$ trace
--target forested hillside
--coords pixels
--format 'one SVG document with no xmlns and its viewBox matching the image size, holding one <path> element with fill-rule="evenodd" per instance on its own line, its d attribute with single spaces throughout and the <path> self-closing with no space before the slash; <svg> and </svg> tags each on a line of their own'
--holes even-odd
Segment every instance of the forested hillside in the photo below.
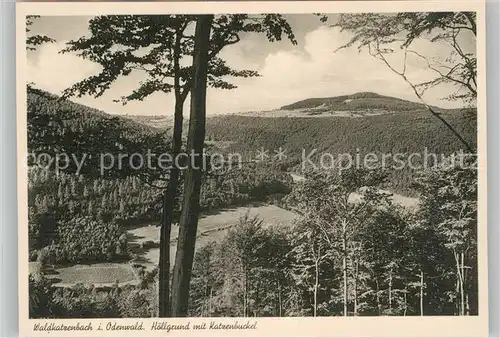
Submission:
<svg viewBox="0 0 500 338">
<path fill-rule="evenodd" d="M 37 46 L 58 41 L 65 45 L 56 57 L 72 54 L 68 62 L 85 61 L 100 69 L 96 75 L 79 74 L 80 80 L 62 91 L 64 99 L 31 87 L 54 88 L 48 76 L 35 76 L 27 87 L 28 178 L 28 220 L 29 254 L 29 318 L 191 317 L 446 316 L 483 316 L 484 305 L 477 296 L 486 292 L 478 273 L 486 262 L 477 260 L 485 241 L 478 200 L 478 178 L 477 118 L 475 109 L 444 109 L 426 104 L 430 90 L 457 106 L 476 107 L 477 101 L 476 12 L 404 12 L 400 13 L 338 13 L 333 21 L 328 15 L 315 15 L 301 22 L 282 14 L 104 15 L 86 18 L 87 34 L 56 17 L 26 16 L 28 57 L 49 55 Z M 108 102 L 137 103 L 137 112 L 146 115 L 150 109 L 161 109 L 164 116 L 116 116 L 68 101 L 83 97 L 106 100 L 119 92 L 125 95 Z M 225 48 L 246 40 L 245 54 L 259 51 L 265 64 L 258 70 L 233 68 L 230 64 L 257 65 L 255 56 L 245 60 L 230 55 L 242 49 Z M 383 87 L 394 96 L 418 98 L 419 103 L 369 92 L 310 99 L 325 90 L 378 90 Z M 50 37 L 34 23 L 39 19 L 53 27 L 68 28 L 64 39 Z M 292 46 L 261 47 L 259 39 L 245 40 L 255 33 L 271 43 L 288 39 Z M 286 97 L 301 98 L 307 98 L 271 111 L 260 110 Z M 238 85 L 245 87 L 216 98 L 208 88 L 234 90 Z M 34 72 L 55 73 L 42 62 L 32 62 Z M 217 111 L 237 110 L 244 106 L 257 110 L 216 116 Z M 145 101 L 158 94 L 171 96 L 172 101 Z M 344 41 L 335 52 L 330 41 Z M 279 62 L 288 54 L 288 62 Z"/>
<path fill-rule="evenodd" d="M 411 111 L 409 112 L 401 111 L 395 113 L 358 118 L 340 117 L 305 118 L 272 118 L 241 116 L 215 116 L 207 120 L 207 138 L 213 141 L 223 141 L 227 146 L 226 151 L 243 153 L 255 157 L 255 152 L 263 148 L 272 151 L 281 148 L 286 151 L 286 166 L 290 170 L 301 172 L 302 153 L 309 155 L 311 151 L 317 150 L 310 158 L 317 161 L 320 154 L 325 152 L 337 156 L 348 152 L 354 159 L 358 152 L 362 159 L 364 154 L 373 153 L 380 155 L 401 153 L 403 159 L 414 153 L 418 153 L 422 156 L 414 156 L 412 160 L 417 164 L 422 164 L 424 152 L 436 154 L 440 157 L 462 149 L 462 145 L 456 138 L 439 120 L 427 113 Z M 453 111 L 443 115 L 450 124 L 472 144 L 476 142 L 476 124 L 469 111 Z M 403 170 L 392 171 L 388 187 L 393 191 L 406 195 L 415 195 L 415 190 L 411 188 L 413 174 L 408 167 Z"/>
<path fill-rule="evenodd" d="M 160 131 L 129 119 L 111 115 L 95 109 L 66 100 L 61 100 L 56 96 L 49 93 L 28 87 L 27 113 L 28 131 L 28 150 L 31 155 L 30 159 L 34 161 L 36 156 L 55 157 L 58 152 L 80 160 L 85 156 L 82 168 L 79 172 L 86 175 L 100 175 L 100 155 L 108 153 L 113 155 L 138 153 L 144 155 L 149 148 L 152 152 L 165 152 L 169 147 L 169 140 L 165 135 L 165 131 Z M 131 167 L 130 163 L 120 170 L 107 171 L 106 175 L 125 177 L 131 174 Z M 75 172 L 77 168 L 74 160 L 69 162 L 69 167 L 64 170 L 67 172 Z M 147 173 L 141 168 L 140 172 L 145 175 L 154 173 Z"/>
<path fill-rule="evenodd" d="M 348 153 L 354 158 L 358 153 L 362 159 L 365 153 L 376 153 L 380 158 L 382 154 L 401 154 L 400 159 L 407 160 L 411 153 L 419 153 L 410 160 L 417 166 L 422 164 L 424 153 L 437 155 L 439 160 L 444 156 L 463 149 L 463 145 L 442 122 L 430 114 L 426 107 L 422 104 L 372 93 L 358 93 L 351 95 L 303 100 L 280 108 L 289 111 L 298 111 L 305 116 L 311 115 L 311 111 L 347 111 L 357 117 L 340 116 L 301 117 L 265 117 L 265 112 L 253 117 L 250 113 L 243 115 L 225 115 L 209 116 L 207 120 L 207 140 L 220 151 L 241 154 L 248 159 L 255 159 L 256 152 L 262 149 L 270 151 L 270 155 L 281 147 L 285 152 L 286 158 L 280 161 L 280 169 L 304 174 L 302 166 L 302 154 L 309 155 L 311 151 L 316 151 L 309 157 L 316 162 L 320 155 L 325 152 L 336 156 Z M 477 131 L 475 109 L 443 109 L 434 107 L 451 126 L 471 144 L 475 147 Z M 411 187 L 414 174 L 410 168 L 406 167 L 390 173 L 389 187 L 392 191 L 409 196 L 416 196 L 416 191 Z M 166 130 L 170 125 L 170 121 L 160 117 L 151 117 L 131 116 L 133 120 Z M 364 115 L 365 111 L 377 111 L 380 113 Z M 429 164 L 435 159 L 430 155 Z"/>
<path fill-rule="evenodd" d="M 218 116 L 208 119 L 207 149 L 239 154 L 253 158 L 262 147 L 271 151 L 282 148 L 286 151 L 287 159 L 260 163 L 244 162 L 241 168 L 206 173 L 201 193 L 201 212 L 213 213 L 229 206 L 241 206 L 253 202 L 277 203 L 306 217 L 301 222 L 280 228 L 264 228 L 260 219 L 243 219 L 221 240 L 199 249 L 194 266 L 191 294 L 190 313 L 196 316 L 316 316 L 346 313 L 365 315 L 455 314 L 459 311 L 476 314 L 476 279 L 473 273 L 458 283 L 454 277 L 456 261 L 476 269 L 475 252 L 475 172 L 456 168 L 425 173 L 420 170 L 388 170 L 377 179 L 363 180 L 361 171 L 348 170 L 357 180 L 337 183 L 321 176 L 312 176 L 309 181 L 293 185 L 288 171 L 302 172 L 301 163 L 302 150 L 333 153 L 395 153 L 432 152 L 449 155 L 461 146 L 443 125 L 423 112 L 401 111 L 395 113 L 358 118 L 340 117 L 318 118 L 270 118 L 239 116 Z M 100 177 L 98 157 L 101 152 L 169 152 L 165 128 L 157 128 L 65 101 L 45 92 L 30 89 L 28 97 L 28 149 L 36 155 L 68 152 L 80 156 L 91 155 L 77 176 L 75 166 L 58 173 L 32 165 L 29 171 L 29 241 L 30 259 L 39 262 L 43 270 L 65 265 L 86 263 L 138 261 L 128 242 L 127 229 L 135 224 L 147 222 L 158 223 L 161 216 L 161 198 L 169 172 L 145 169 L 112 170 Z M 153 316 L 157 313 L 154 295 L 156 269 L 146 274 L 139 263 L 133 263 L 141 282 L 136 286 L 115 286 L 107 291 L 81 286 L 69 291 L 57 290 L 43 276 L 30 279 L 31 293 L 40 299 L 32 304 L 36 316 Z M 359 190 L 365 184 L 411 195 L 418 195 L 422 200 L 418 214 L 412 215 L 387 203 L 384 196 Z M 338 238 L 340 216 L 353 223 L 351 244 L 343 257 L 334 253 L 336 246 L 329 238 Z M 475 124 L 465 112 L 447 112 L 445 118 L 472 142 L 475 134 Z M 339 203 L 353 192 L 361 194 L 370 208 L 358 212 L 356 204 L 349 203 L 350 210 L 339 209 Z M 467 219 L 463 219 L 459 233 L 455 233 L 454 206 L 467 193 Z M 314 225 L 318 216 L 333 227 L 322 229 Z M 350 272 L 342 278 L 342 259 Z M 340 293 L 342 283 L 348 283 L 347 295 Z M 388 235 L 395 243 L 388 247 L 384 240 Z M 175 208 L 175 220 L 179 217 L 179 203 Z M 462 258 L 457 258 L 457 252 L 467 252 Z M 441 208 L 441 199 L 449 201 Z M 452 291 L 457 285 L 463 289 Z M 422 241 L 423 236 L 433 241 Z"/>
<path fill-rule="evenodd" d="M 121 168 L 116 165 L 109 170 L 101 171 L 100 154 L 146 154 L 148 150 L 155 154 L 168 153 L 171 146 L 166 142 L 165 130 L 158 130 L 125 118 L 113 116 L 94 109 L 67 101 L 59 101 L 55 95 L 29 88 L 28 97 L 28 146 L 30 154 L 29 185 L 29 246 L 31 259 L 53 264 L 81 263 L 111 261 L 128 257 L 129 253 L 123 233 L 130 224 L 145 222 L 159 223 L 161 215 L 161 199 L 168 177 L 168 170 L 153 169 L 125 160 Z M 280 171 L 275 167 L 250 163 L 240 168 L 230 168 L 224 175 L 207 173 L 201 194 L 201 209 L 205 212 L 214 212 L 226 207 L 279 198 L 290 191 L 291 175 Z M 67 169 L 62 162 L 61 167 L 57 172 L 54 162 L 56 154 L 67 154 L 71 158 Z M 176 202 L 174 219 L 178 218 L 180 200 Z M 83 164 L 79 170 L 72 156 Z"/>
</svg>

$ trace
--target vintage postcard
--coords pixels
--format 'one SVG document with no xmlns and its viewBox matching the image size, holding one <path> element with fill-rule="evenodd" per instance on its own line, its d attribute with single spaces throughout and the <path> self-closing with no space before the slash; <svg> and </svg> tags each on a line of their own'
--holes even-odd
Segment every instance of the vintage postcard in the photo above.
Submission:
<svg viewBox="0 0 500 338">
<path fill-rule="evenodd" d="M 332 1 L 228 2 L 62 2 L 17 4 L 17 98 L 19 217 L 19 326 L 21 336 L 38 337 L 468 337 L 488 336 L 487 233 L 486 205 L 485 4 L 480 1 Z"/>
</svg>

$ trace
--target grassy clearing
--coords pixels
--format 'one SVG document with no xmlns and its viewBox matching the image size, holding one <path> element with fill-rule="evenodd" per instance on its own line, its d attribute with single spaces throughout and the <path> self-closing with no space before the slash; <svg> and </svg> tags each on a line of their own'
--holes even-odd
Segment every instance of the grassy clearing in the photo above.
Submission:
<svg viewBox="0 0 500 338">
<path fill-rule="evenodd" d="M 208 243 L 223 238 L 229 228 L 234 225 L 238 224 L 240 218 L 247 213 L 251 216 L 257 216 L 263 220 L 265 226 L 284 224 L 288 224 L 293 221 L 296 217 L 294 213 L 273 205 L 262 205 L 264 206 L 241 207 L 223 211 L 217 214 L 204 216 L 199 220 L 198 231 L 198 236 L 196 246 L 201 247 Z M 148 241 L 159 242 L 159 227 L 153 226 L 145 226 L 129 230 L 131 240 L 129 242 L 131 246 L 136 246 Z M 141 251 L 138 263 L 142 264 L 150 269 L 157 265 L 159 260 L 159 248 L 154 248 Z M 173 226 L 171 235 L 172 241 L 171 240 L 170 260 L 173 265 L 175 257 L 178 233 L 178 226 Z"/>
<path fill-rule="evenodd" d="M 47 275 L 52 278 L 57 286 L 64 286 L 73 285 L 77 283 L 92 284 L 99 286 L 111 285 L 117 281 L 121 284 L 135 281 L 135 276 L 130 265 L 126 263 L 97 263 L 99 264 L 85 265 L 76 265 L 69 267 L 58 268 L 54 273 Z"/>
<path fill-rule="evenodd" d="M 264 206 L 241 207 L 221 212 L 217 214 L 204 216 L 199 220 L 197 244 L 198 248 L 213 241 L 222 239 L 231 226 L 238 224 L 240 218 L 247 213 L 251 216 L 257 216 L 263 220 L 264 226 L 290 224 L 297 216 L 293 213 L 273 205 L 262 205 Z M 78 283 L 91 284 L 98 286 L 110 286 L 117 281 L 121 284 L 135 283 L 136 279 L 132 268 L 129 263 L 100 263 L 89 265 L 77 265 L 46 271 L 48 277 L 53 279 L 56 286 L 67 287 L 72 286 Z M 149 247 L 143 248 L 143 243 L 148 242 L 159 243 L 160 238 L 159 227 L 146 225 L 129 230 L 129 247 L 139 256 L 136 262 L 145 266 L 148 270 L 152 269 L 159 263 L 159 247 Z M 173 226 L 170 255 L 172 264 L 174 263 L 176 250 L 178 231 L 178 226 Z M 30 273 L 35 273 L 41 269 L 37 262 L 30 262 L 29 267 Z"/>
</svg>

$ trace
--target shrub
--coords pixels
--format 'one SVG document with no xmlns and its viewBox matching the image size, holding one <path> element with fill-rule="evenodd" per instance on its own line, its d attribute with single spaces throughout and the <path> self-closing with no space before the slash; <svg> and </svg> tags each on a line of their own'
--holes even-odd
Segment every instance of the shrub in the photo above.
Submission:
<svg viewBox="0 0 500 338">
<path fill-rule="evenodd" d="M 120 241 L 123 231 L 119 225 L 115 223 L 107 223 L 89 218 L 77 218 L 64 223 L 59 226 L 59 235 L 60 239 L 57 245 L 52 245 L 47 248 L 52 255 L 49 259 L 57 263 L 89 263 L 107 261 L 112 261 L 126 256 L 126 249 L 122 240 Z"/>
</svg>

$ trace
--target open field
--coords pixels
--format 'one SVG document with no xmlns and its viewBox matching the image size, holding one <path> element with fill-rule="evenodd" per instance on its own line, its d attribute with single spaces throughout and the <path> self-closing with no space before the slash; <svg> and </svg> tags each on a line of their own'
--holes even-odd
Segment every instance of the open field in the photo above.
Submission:
<svg viewBox="0 0 500 338">
<path fill-rule="evenodd" d="M 230 228 L 236 225 L 247 212 L 250 217 L 257 216 L 262 220 L 265 226 L 290 224 L 298 216 L 292 212 L 273 205 L 256 205 L 225 210 L 213 215 L 205 215 L 200 218 L 198 228 L 197 249 L 211 242 L 222 239 Z M 78 283 L 93 284 L 98 287 L 111 286 L 117 281 L 121 284 L 135 284 L 137 280 L 130 262 L 122 263 L 102 263 L 87 265 L 76 265 L 68 267 L 63 267 L 46 271 L 47 276 L 54 280 L 55 286 L 64 287 L 69 287 Z M 148 224 L 129 228 L 128 233 L 129 246 L 135 257 L 132 262 L 145 266 L 146 270 L 152 270 L 159 262 L 159 252 L 160 229 L 156 224 L 146 225 Z M 411 209 L 416 208 L 419 199 L 393 194 L 394 202 Z M 172 266 L 174 264 L 179 226 L 173 225 L 171 235 L 171 242 L 170 259 Z M 39 268 L 37 261 L 29 264 L 30 273 L 35 273 Z M 294 181 L 304 180 L 302 176 L 294 174 Z M 351 196 L 351 200 L 356 200 L 360 196 Z"/>
<path fill-rule="evenodd" d="M 265 226 L 284 224 L 288 224 L 295 219 L 296 214 L 273 205 L 259 205 L 261 206 L 240 207 L 223 211 L 216 214 L 203 216 L 199 221 L 197 247 L 200 247 L 212 241 L 220 240 L 226 234 L 228 229 L 237 224 L 240 218 L 247 213 L 251 216 L 257 216 L 263 220 Z M 137 283 L 137 279 L 129 262 L 122 263 L 102 263 L 87 265 L 77 265 L 44 271 L 48 277 L 53 279 L 55 286 L 64 287 L 69 287 L 78 283 L 93 284 L 98 287 L 111 286 L 117 281 L 120 285 Z M 159 246 L 160 228 L 155 225 L 144 225 L 128 230 L 130 248 L 137 257 L 134 262 L 144 265 L 147 270 L 152 270 L 159 262 Z M 179 226 L 174 225 L 172 229 L 170 254 L 171 264 L 174 263 Z M 30 273 L 35 273 L 39 268 L 38 262 L 29 262 Z"/>
<path fill-rule="evenodd" d="M 203 216 L 199 221 L 198 229 L 197 248 L 213 241 L 221 239 L 227 232 L 227 230 L 238 223 L 240 218 L 247 213 L 251 216 L 257 216 L 264 222 L 264 226 L 277 225 L 283 223 L 287 224 L 293 221 L 297 217 L 294 213 L 273 205 L 263 205 L 259 206 L 241 207 L 223 211 L 216 214 Z M 156 266 L 159 259 L 159 227 L 153 226 L 143 226 L 129 230 L 129 244 L 132 248 L 139 256 L 137 263 L 144 264 L 149 270 Z M 171 245 L 170 256 L 171 264 L 174 263 L 179 226 L 174 225 L 172 229 L 171 238 Z M 140 248 L 143 243 L 150 241 L 157 244 L 150 248 Z"/>
<path fill-rule="evenodd" d="M 53 280 L 55 286 L 60 287 L 65 287 L 72 286 L 78 283 L 93 284 L 97 287 L 112 286 L 117 280 L 120 285 L 127 284 L 132 284 L 136 282 L 135 275 L 131 266 L 127 263 L 96 263 L 98 264 L 86 265 L 80 264 L 67 267 L 63 267 L 45 271 L 46 275 Z M 30 273 L 37 271 L 36 262 L 30 262 Z"/>
<path fill-rule="evenodd" d="M 414 211 L 418 208 L 419 199 L 417 198 L 409 197 L 394 193 L 392 193 L 392 198 L 391 198 L 393 203 L 401 206 L 406 208 L 406 209 Z M 294 182 L 301 182 L 307 179 L 303 176 L 299 175 L 295 173 L 291 173 L 292 178 Z M 354 201 L 359 200 L 360 196 L 358 194 L 354 193 L 350 195 L 350 201 Z"/>
</svg>

